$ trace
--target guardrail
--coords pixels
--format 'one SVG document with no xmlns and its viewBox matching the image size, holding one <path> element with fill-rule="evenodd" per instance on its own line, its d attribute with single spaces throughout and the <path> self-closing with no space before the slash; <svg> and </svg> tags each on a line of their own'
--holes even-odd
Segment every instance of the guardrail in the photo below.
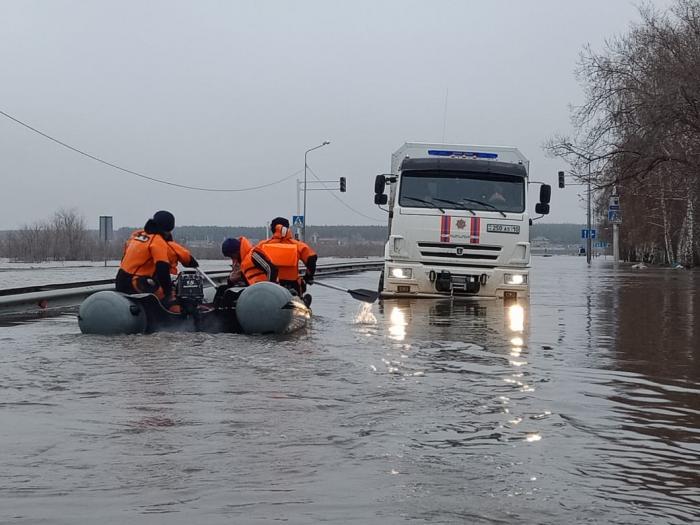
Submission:
<svg viewBox="0 0 700 525">
<path fill-rule="evenodd" d="M 114 279 L 96 280 L 23 287 L 0 290 L 0 316 L 14 316 L 42 314 L 52 311 L 78 306 L 83 299 L 89 295 L 98 291 L 114 289 Z M 381 269 L 384 261 L 380 259 L 369 259 L 364 261 L 333 263 L 324 263 L 317 266 L 316 276 L 329 275 L 337 275 L 377 270 Z M 216 270 L 206 272 L 215 282 L 222 284 L 231 270 Z"/>
</svg>

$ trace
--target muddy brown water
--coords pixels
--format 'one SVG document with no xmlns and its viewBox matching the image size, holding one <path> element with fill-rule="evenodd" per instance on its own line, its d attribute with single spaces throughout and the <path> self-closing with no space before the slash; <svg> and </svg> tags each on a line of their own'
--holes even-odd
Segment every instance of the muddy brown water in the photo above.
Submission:
<svg viewBox="0 0 700 525">
<path fill-rule="evenodd" d="M 0 329 L 0 524 L 177 523 L 688 523 L 700 521 L 700 346 L 698 338 L 700 275 L 689 271 L 618 268 L 597 260 L 589 270 L 580 257 L 534 258 L 531 300 L 506 308 L 501 302 L 385 301 L 361 316 L 361 305 L 344 294 L 315 287 L 313 326 L 305 332 L 285 337 L 161 333 L 151 335 L 107 337 L 81 335 L 73 314 Z M 327 280 L 345 287 L 371 287 L 378 281 L 376 272 Z"/>
</svg>

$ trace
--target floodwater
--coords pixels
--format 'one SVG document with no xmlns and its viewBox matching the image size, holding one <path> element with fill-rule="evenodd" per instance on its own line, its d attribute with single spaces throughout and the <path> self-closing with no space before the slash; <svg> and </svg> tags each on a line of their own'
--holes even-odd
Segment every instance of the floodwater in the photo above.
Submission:
<svg viewBox="0 0 700 525">
<path fill-rule="evenodd" d="M 78 261 L 52 262 L 42 263 L 16 263 L 0 258 L 0 290 L 4 289 L 60 283 L 109 279 L 114 279 L 119 266 L 119 260 L 108 261 L 106 266 L 104 262 Z M 230 263 L 223 259 L 213 260 L 199 260 L 200 266 L 204 271 L 213 271 L 230 269 Z M 319 263 L 366 261 L 368 258 L 345 258 L 323 257 L 319 259 Z"/>
<path fill-rule="evenodd" d="M 314 287 L 314 324 L 307 332 L 284 337 L 190 334 L 105 337 L 80 335 L 74 315 L 0 329 L 0 523 L 45 524 L 140 523 L 489 523 L 603 523 L 662 524 L 700 521 L 700 352 L 698 337 L 700 274 L 681 270 L 616 270 L 601 260 L 588 270 L 582 257 L 534 258 L 531 301 L 505 308 L 501 302 L 386 301 L 367 311 L 343 293 Z M 347 287 L 374 287 L 377 272 L 326 280 Z"/>
</svg>

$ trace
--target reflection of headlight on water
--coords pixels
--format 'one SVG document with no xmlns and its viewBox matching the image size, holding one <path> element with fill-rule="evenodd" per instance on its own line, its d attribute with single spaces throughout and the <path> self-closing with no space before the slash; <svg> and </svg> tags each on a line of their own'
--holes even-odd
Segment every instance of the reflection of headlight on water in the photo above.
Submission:
<svg viewBox="0 0 700 525">
<path fill-rule="evenodd" d="M 508 317 L 510 330 L 518 332 L 524 331 L 524 309 L 521 305 L 515 304 L 508 307 Z"/>
<path fill-rule="evenodd" d="M 405 315 L 403 311 L 397 307 L 394 307 L 391 312 L 390 317 L 391 326 L 389 327 L 389 331 L 392 337 L 398 340 L 403 340 L 406 334 L 406 330 L 405 328 L 407 324 L 405 319 Z"/>
</svg>

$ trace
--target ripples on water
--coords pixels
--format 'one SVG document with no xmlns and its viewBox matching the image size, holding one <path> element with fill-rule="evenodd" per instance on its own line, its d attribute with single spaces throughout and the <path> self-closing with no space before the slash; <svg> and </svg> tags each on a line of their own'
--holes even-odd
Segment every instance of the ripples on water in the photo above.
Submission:
<svg viewBox="0 0 700 525">
<path fill-rule="evenodd" d="M 195 334 L 160 334 L 111 338 L 80 335 L 73 316 L 0 330 L 0 463 L 0 523 L 119 523 L 130 522 L 205 523 L 330 522 L 345 523 L 677 523 L 697 521 L 700 493 L 697 311 L 698 274 L 619 271 L 620 286 L 615 290 L 612 270 L 601 264 L 588 271 L 579 258 L 535 259 L 532 300 L 506 309 L 498 302 L 388 301 L 366 308 L 341 293 L 314 288 L 315 323 L 308 332 L 283 338 Z M 376 273 L 334 280 L 346 287 L 372 287 Z"/>
</svg>

